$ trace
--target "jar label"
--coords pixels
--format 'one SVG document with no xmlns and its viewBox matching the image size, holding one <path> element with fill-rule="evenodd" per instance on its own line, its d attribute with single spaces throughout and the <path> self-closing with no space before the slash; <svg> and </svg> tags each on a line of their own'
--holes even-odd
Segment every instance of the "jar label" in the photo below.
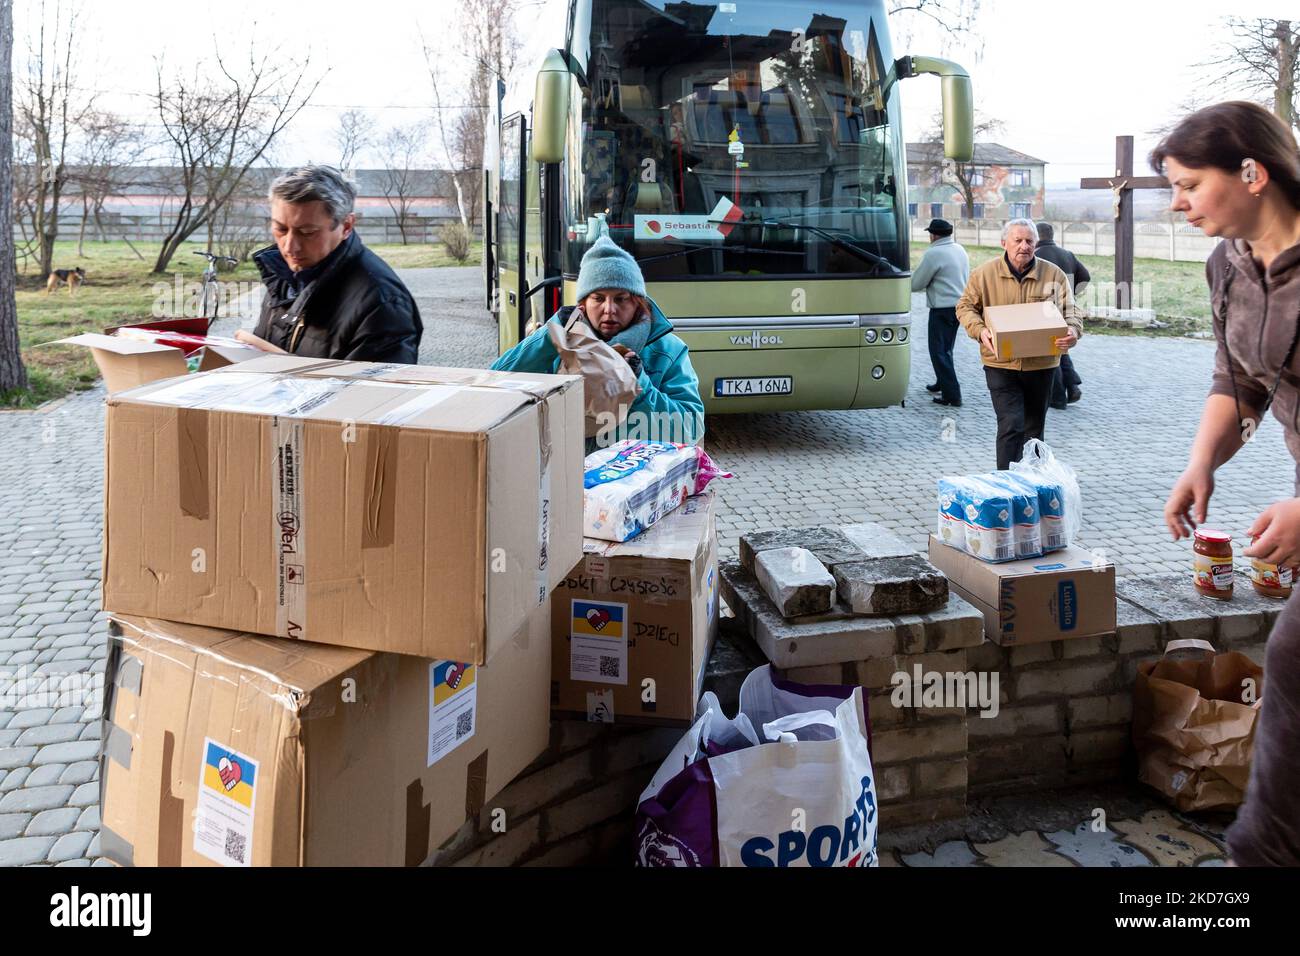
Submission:
<svg viewBox="0 0 1300 956">
<path fill-rule="evenodd" d="M 1231 591 L 1233 582 L 1233 566 L 1231 562 L 1200 555 L 1194 555 L 1194 571 L 1196 584 L 1204 589 L 1223 591 Z"/>
<path fill-rule="evenodd" d="M 1251 572 L 1252 580 L 1261 586 L 1271 588 L 1290 588 L 1293 583 L 1293 572 L 1290 566 L 1279 566 L 1252 559 Z"/>
</svg>

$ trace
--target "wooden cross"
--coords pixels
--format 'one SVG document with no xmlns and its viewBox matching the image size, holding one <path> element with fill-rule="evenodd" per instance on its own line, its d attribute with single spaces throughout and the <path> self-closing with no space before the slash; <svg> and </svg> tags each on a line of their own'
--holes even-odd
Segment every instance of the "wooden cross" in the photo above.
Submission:
<svg viewBox="0 0 1300 956">
<path fill-rule="evenodd" d="M 1115 268 L 1116 306 L 1123 309 L 1132 308 L 1134 234 L 1132 190 L 1148 188 L 1168 188 L 1169 184 L 1165 176 L 1133 176 L 1134 137 L 1117 135 L 1115 173 L 1114 178 L 1082 178 L 1080 184 L 1082 189 L 1111 189 L 1114 195 L 1115 240 L 1114 246 Z"/>
</svg>

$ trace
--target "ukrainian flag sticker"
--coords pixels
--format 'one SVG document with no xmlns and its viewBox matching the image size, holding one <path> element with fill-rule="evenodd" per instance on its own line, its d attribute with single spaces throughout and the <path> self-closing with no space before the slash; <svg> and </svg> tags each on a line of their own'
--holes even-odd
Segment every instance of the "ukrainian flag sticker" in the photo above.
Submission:
<svg viewBox="0 0 1300 956">
<path fill-rule="evenodd" d="M 476 682 L 476 665 L 449 661 L 439 661 L 434 665 L 433 684 L 434 706 L 440 705 L 460 693 L 467 692 Z"/>
<path fill-rule="evenodd" d="M 203 776 L 204 788 L 251 809 L 253 805 L 257 771 L 257 762 L 207 739 Z"/>
<path fill-rule="evenodd" d="M 571 636 L 585 636 L 621 640 L 626 637 L 626 604 L 572 600 Z"/>
</svg>

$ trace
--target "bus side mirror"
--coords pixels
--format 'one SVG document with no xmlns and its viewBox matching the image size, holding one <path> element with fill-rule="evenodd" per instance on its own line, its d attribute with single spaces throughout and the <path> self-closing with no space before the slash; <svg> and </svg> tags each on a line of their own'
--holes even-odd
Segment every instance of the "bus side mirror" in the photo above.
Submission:
<svg viewBox="0 0 1300 956">
<path fill-rule="evenodd" d="M 558 50 L 552 50 L 547 55 L 537 76 L 533 106 L 532 159 L 539 163 L 558 163 L 563 159 L 569 107 L 570 73 L 563 57 Z"/>
<path fill-rule="evenodd" d="M 896 73 L 900 79 L 927 73 L 940 76 L 943 114 L 944 157 L 959 162 L 970 162 L 973 154 L 973 129 L 974 125 L 973 96 L 970 78 L 964 68 L 954 62 L 934 57 L 908 56 L 896 61 Z"/>
</svg>

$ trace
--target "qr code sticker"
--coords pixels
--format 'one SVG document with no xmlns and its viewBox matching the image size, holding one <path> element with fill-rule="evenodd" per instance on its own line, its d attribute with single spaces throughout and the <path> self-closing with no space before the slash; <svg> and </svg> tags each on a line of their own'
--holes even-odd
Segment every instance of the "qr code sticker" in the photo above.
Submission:
<svg viewBox="0 0 1300 956">
<path fill-rule="evenodd" d="M 459 739 L 468 735 L 473 731 L 473 710 L 467 710 L 457 715 L 456 722 L 455 737 Z"/>
<path fill-rule="evenodd" d="M 614 656 L 605 656 L 601 655 L 599 663 L 599 673 L 601 677 L 619 678 L 620 674 L 620 662 L 618 657 Z"/>
<path fill-rule="evenodd" d="M 246 844 L 246 836 L 227 828 L 225 840 L 225 853 L 228 858 L 241 864 L 245 862 Z"/>
</svg>

